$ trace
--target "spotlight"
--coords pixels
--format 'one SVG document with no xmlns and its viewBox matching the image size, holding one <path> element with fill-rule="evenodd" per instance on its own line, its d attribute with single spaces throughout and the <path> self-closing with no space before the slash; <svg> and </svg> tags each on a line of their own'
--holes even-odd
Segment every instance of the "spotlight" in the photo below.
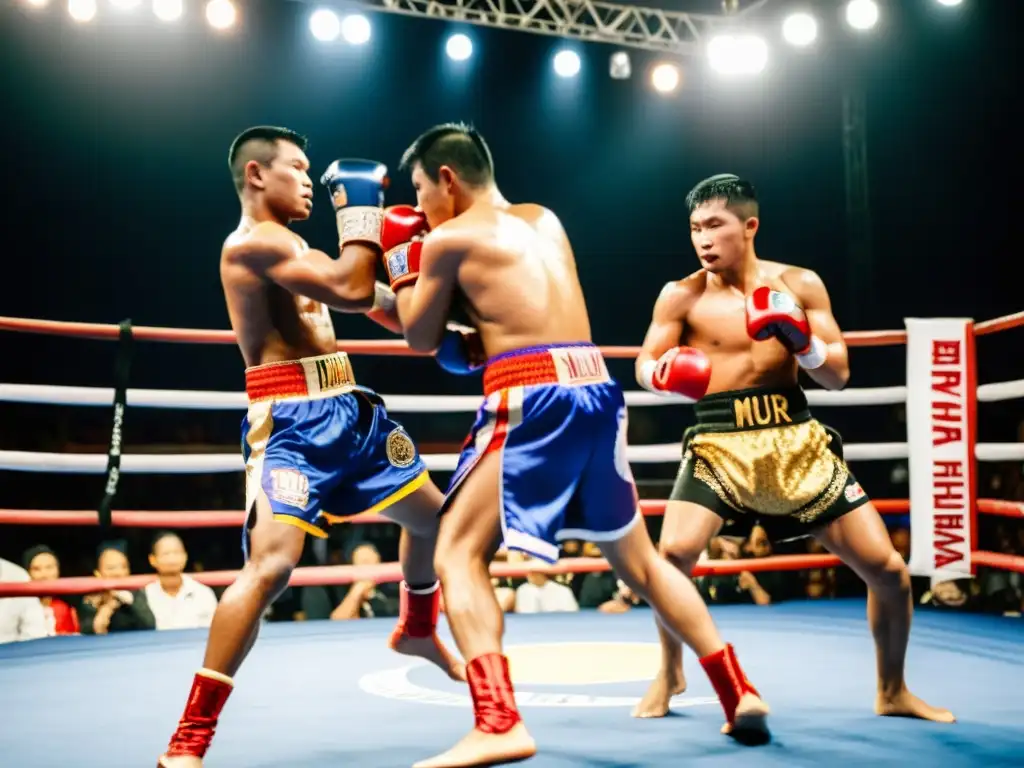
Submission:
<svg viewBox="0 0 1024 768">
<path fill-rule="evenodd" d="M 707 53 L 710 65 L 715 70 L 726 75 L 748 75 L 760 73 L 767 65 L 768 49 L 764 39 L 749 35 L 734 36 L 730 35 L 721 35 L 712 39 L 708 44 Z"/>
<path fill-rule="evenodd" d="M 344 39 L 349 43 L 355 45 L 359 45 L 367 43 L 371 36 L 371 29 L 369 20 L 363 15 L 358 14 L 346 16 L 341 23 L 341 32 Z"/>
<path fill-rule="evenodd" d="M 938 3 L 944 6 L 951 7 L 959 5 L 962 3 L 962 0 L 937 0 Z"/>
<path fill-rule="evenodd" d="M 159 20 L 170 22 L 179 19 L 183 14 L 183 0 L 153 0 L 153 11 Z"/>
<path fill-rule="evenodd" d="M 325 42 L 331 42 L 339 37 L 341 30 L 341 22 L 335 12 L 329 9 L 323 8 L 313 12 L 310 17 L 310 28 L 311 32 L 316 39 Z"/>
<path fill-rule="evenodd" d="M 209 24 L 216 29 L 225 29 L 231 26 L 235 23 L 237 16 L 237 11 L 231 0 L 210 0 L 206 7 L 206 17 Z"/>
<path fill-rule="evenodd" d="M 651 83 L 655 90 L 661 93 L 669 93 L 673 91 L 678 87 L 680 78 L 679 70 L 675 65 L 667 63 L 663 63 L 655 66 L 651 73 Z"/>
<path fill-rule="evenodd" d="M 83 23 L 90 21 L 96 16 L 97 10 L 96 0 L 68 0 L 68 13 L 74 21 Z"/>
<path fill-rule="evenodd" d="M 853 28 L 859 30 L 866 30 L 874 27 L 879 18 L 879 10 L 878 6 L 874 0 L 850 0 L 846 7 L 846 19 L 848 24 Z"/>
<path fill-rule="evenodd" d="M 473 47 L 470 38 L 464 34 L 453 34 L 447 41 L 446 46 L 446 53 L 452 60 L 459 61 L 463 61 L 469 58 L 472 54 Z"/>
<path fill-rule="evenodd" d="M 621 80 L 628 79 L 631 75 L 631 61 L 628 53 L 624 51 L 617 51 L 610 56 L 609 73 L 612 79 L 617 79 Z"/>
<path fill-rule="evenodd" d="M 792 14 L 785 19 L 782 29 L 784 39 L 791 44 L 797 46 L 807 46 L 815 40 L 817 35 L 817 23 L 814 17 L 807 13 L 800 12 Z"/>
<path fill-rule="evenodd" d="M 581 66 L 581 62 L 577 52 L 570 50 L 562 50 L 557 53 L 554 58 L 554 68 L 557 75 L 565 78 L 572 77 L 579 73 Z"/>
<path fill-rule="evenodd" d="M 25 4 L 31 7 L 36 8 L 42 8 L 49 4 L 49 0 L 24 0 Z"/>
</svg>

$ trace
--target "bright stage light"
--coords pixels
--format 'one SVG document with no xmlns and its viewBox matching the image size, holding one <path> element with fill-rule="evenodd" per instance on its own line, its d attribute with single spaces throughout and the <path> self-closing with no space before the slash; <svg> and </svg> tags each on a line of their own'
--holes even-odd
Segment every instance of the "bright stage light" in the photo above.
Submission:
<svg viewBox="0 0 1024 768">
<path fill-rule="evenodd" d="M 83 23 L 90 21 L 96 16 L 97 10 L 96 0 L 68 0 L 68 13 L 74 21 Z"/>
<path fill-rule="evenodd" d="M 784 39 L 791 44 L 797 46 L 806 46 L 814 42 L 817 36 L 817 23 L 815 18 L 806 12 L 797 12 L 788 16 L 784 21 L 782 29 Z"/>
<path fill-rule="evenodd" d="M 42 8 L 49 4 L 49 0 L 22 0 L 27 5 L 34 8 Z"/>
<path fill-rule="evenodd" d="M 184 9 L 183 4 L 183 0 L 153 0 L 153 13 L 158 19 L 168 22 L 178 20 L 183 14 Z"/>
<path fill-rule="evenodd" d="M 631 61 L 629 55 L 626 51 L 617 51 L 611 55 L 609 63 L 609 73 L 611 78 L 621 80 L 628 79 L 631 75 Z"/>
<path fill-rule="evenodd" d="M 674 65 L 667 63 L 663 63 L 655 66 L 651 73 L 651 83 L 655 90 L 661 93 L 669 93 L 673 91 L 678 87 L 680 79 L 679 69 Z"/>
<path fill-rule="evenodd" d="M 369 41 L 371 34 L 371 28 L 369 20 L 363 15 L 358 14 L 346 16 L 341 23 L 341 32 L 343 37 L 348 43 L 356 45 L 364 44 Z"/>
<path fill-rule="evenodd" d="M 848 24 L 855 29 L 860 30 L 866 30 L 875 26 L 879 18 L 879 8 L 877 4 L 874 0 L 850 0 L 846 7 L 846 19 Z"/>
<path fill-rule="evenodd" d="M 311 32 L 316 39 L 325 42 L 330 42 L 336 40 L 340 34 L 341 30 L 341 22 L 337 15 L 331 9 L 317 9 L 310 17 L 310 28 Z"/>
<path fill-rule="evenodd" d="M 553 63 L 555 71 L 558 76 L 567 78 L 572 77 L 579 73 L 581 66 L 581 62 L 579 56 L 575 51 L 567 50 L 562 50 L 555 55 Z"/>
<path fill-rule="evenodd" d="M 768 51 L 767 45 L 763 39 L 750 35 L 720 35 L 712 39 L 708 44 L 707 53 L 711 67 L 720 73 L 730 75 L 748 75 L 760 73 L 767 65 Z"/>
<path fill-rule="evenodd" d="M 118 10 L 123 11 L 132 10 L 141 4 L 141 0 L 110 0 L 110 3 Z"/>
<path fill-rule="evenodd" d="M 944 6 L 951 7 L 959 5 L 962 3 L 962 0 L 937 0 L 938 3 Z"/>
<path fill-rule="evenodd" d="M 472 54 L 473 47 L 470 38 L 464 34 L 453 34 L 447 41 L 446 46 L 446 52 L 449 57 L 456 61 L 463 61 L 469 58 Z"/>
<path fill-rule="evenodd" d="M 216 29 L 225 29 L 232 26 L 235 22 L 237 18 L 237 10 L 231 0 L 211 0 L 207 3 L 205 13 L 208 23 Z"/>
</svg>

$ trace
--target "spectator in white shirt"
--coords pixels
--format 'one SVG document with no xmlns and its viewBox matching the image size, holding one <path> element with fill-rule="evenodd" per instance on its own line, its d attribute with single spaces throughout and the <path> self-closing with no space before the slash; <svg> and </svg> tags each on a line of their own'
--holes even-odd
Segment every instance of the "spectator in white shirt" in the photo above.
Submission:
<svg viewBox="0 0 1024 768">
<path fill-rule="evenodd" d="M 217 605 L 216 595 L 211 588 L 196 581 L 184 573 L 188 558 L 184 545 L 179 536 L 171 532 L 162 532 L 154 538 L 149 562 L 158 575 L 158 580 L 147 585 L 144 589 L 147 600 L 155 618 L 157 630 L 201 628 L 209 627 Z"/>
<path fill-rule="evenodd" d="M 0 598 L 0 643 L 9 643 L 45 637 L 47 633 L 46 619 L 43 607 L 39 599 L 35 597 L 16 597 L 12 598 Z M 27 571 L 14 563 L 0 559 L 0 582 L 29 582 L 30 578 Z"/>
<path fill-rule="evenodd" d="M 569 587 L 552 580 L 548 575 L 540 573 L 528 573 L 526 582 L 518 587 L 515 592 L 515 613 L 529 613 L 574 612 L 579 610 L 579 605 L 572 591 Z M 510 554 L 509 561 L 513 562 L 520 558 L 514 557 Z"/>
</svg>

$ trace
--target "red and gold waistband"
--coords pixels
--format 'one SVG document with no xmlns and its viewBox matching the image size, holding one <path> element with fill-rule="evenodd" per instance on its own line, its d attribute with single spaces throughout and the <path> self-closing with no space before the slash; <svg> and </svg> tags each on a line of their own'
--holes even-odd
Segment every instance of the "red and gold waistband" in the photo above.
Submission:
<svg viewBox="0 0 1024 768">
<path fill-rule="evenodd" d="M 510 387 L 555 384 L 566 386 L 581 386 L 611 381 L 602 353 L 594 344 L 581 343 L 543 347 L 532 347 L 501 354 L 491 359 L 485 368 L 483 382 L 485 396 Z"/>
<path fill-rule="evenodd" d="M 351 388 L 357 383 L 347 354 L 340 352 L 319 356 L 256 366 L 246 369 L 246 390 L 250 403 L 271 400 L 298 399 L 311 399 L 336 395 Z"/>
</svg>

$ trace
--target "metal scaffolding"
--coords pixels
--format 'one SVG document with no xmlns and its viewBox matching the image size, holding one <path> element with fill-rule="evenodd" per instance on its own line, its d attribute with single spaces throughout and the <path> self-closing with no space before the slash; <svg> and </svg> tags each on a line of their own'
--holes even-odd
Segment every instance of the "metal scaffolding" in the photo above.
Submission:
<svg viewBox="0 0 1024 768">
<path fill-rule="evenodd" d="M 735 0 L 724 0 L 722 15 L 696 14 L 621 3 L 599 2 L 592 0 L 355 0 L 356 4 L 371 10 L 414 16 L 454 21 L 477 25 L 587 41 L 614 44 L 621 47 L 691 55 L 698 53 L 703 38 L 710 29 L 750 13 L 768 0 L 748 0 L 745 4 Z"/>
</svg>

